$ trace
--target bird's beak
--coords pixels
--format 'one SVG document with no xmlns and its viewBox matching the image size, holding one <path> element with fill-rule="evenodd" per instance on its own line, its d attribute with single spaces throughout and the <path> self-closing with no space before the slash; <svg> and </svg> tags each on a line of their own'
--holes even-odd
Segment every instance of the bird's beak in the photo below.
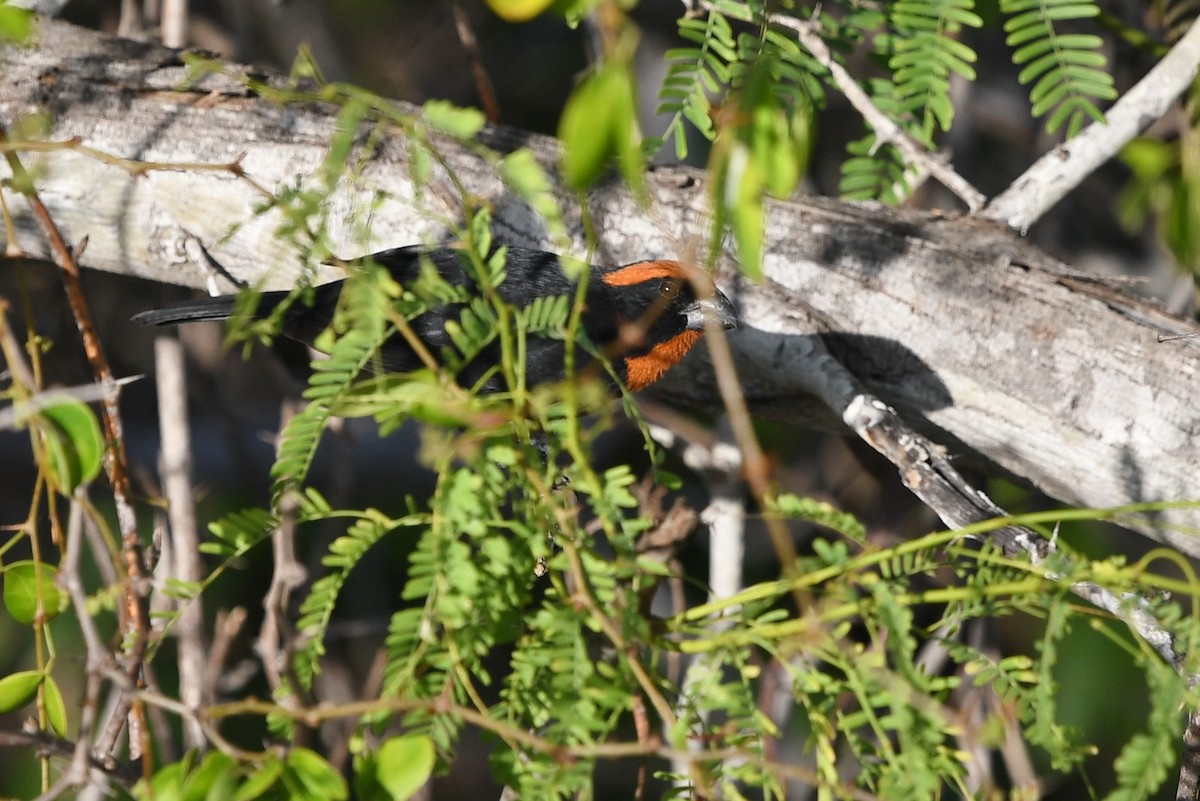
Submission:
<svg viewBox="0 0 1200 801">
<path fill-rule="evenodd" d="M 686 317 L 686 327 L 691 330 L 704 331 L 705 319 L 709 315 L 727 330 L 738 328 L 739 321 L 736 309 L 726 296 L 718 290 L 714 290 L 713 297 L 698 300 L 684 309 L 684 313 Z"/>
</svg>

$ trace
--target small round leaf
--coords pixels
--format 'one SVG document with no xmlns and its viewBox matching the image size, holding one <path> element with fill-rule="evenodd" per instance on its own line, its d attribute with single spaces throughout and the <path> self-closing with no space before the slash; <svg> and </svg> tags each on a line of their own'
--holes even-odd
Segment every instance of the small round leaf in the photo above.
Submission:
<svg viewBox="0 0 1200 801">
<path fill-rule="evenodd" d="M 261 797 L 277 783 L 284 771 L 284 765 L 279 759 L 272 757 L 263 762 L 257 771 L 249 776 L 246 781 L 242 783 L 233 797 L 234 801 L 250 801 Z"/>
<path fill-rule="evenodd" d="M 54 584 L 57 571 L 54 566 L 26 560 L 12 563 L 3 570 L 4 581 L 3 594 L 4 605 L 12 618 L 23 625 L 33 623 L 36 618 L 39 596 L 44 606 L 45 621 L 51 620 L 68 607 L 69 599 L 65 591 Z"/>
<path fill-rule="evenodd" d="M 413 796 L 431 778 L 436 758 L 434 744 L 427 735 L 409 735 L 391 738 L 382 744 L 376 754 L 377 779 L 395 801 L 405 801 Z"/>
<path fill-rule="evenodd" d="M 323 758 L 309 749 L 298 748 L 289 752 L 286 759 L 287 765 L 306 792 L 303 797 L 311 798 L 315 801 L 339 801 L 348 797 L 348 787 L 342 775 Z"/>
<path fill-rule="evenodd" d="M 104 442 L 96 416 L 87 405 L 77 400 L 67 400 L 50 406 L 40 411 L 38 417 L 40 424 L 38 428 L 46 448 L 50 477 L 55 489 L 64 494 L 69 494 L 82 483 L 90 481 L 98 475 L 101 468 L 104 451 Z"/>
</svg>

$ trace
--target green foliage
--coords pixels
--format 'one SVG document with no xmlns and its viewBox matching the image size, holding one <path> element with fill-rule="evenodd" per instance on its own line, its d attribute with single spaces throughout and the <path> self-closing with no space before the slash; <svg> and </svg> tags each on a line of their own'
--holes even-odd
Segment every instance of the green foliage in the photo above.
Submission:
<svg viewBox="0 0 1200 801">
<path fill-rule="evenodd" d="M 425 520 L 425 515 L 413 515 L 405 519 L 393 520 L 374 510 L 367 510 L 364 515 L 355 519 L 345 534 L 330 545 L 328 554 L 322 559 L 322 565 L 331 571 L 314 582 L 300 608 L 296 628 L 303 638 L 294 655 L 293 668 L 297 679 L 304 690 L 312 690 L 313 679 L 320 669 L 319 660 L 325 652 L 324 638 L 339 596 L 353 570 L 370 548 L 389 532 L 403 526 L 417 525 Z M 310 520 L 317 518 L 305 516 Z"/>
<path fill-rule="evenodd" d="M 498 16 L 510 22 L 525 22 L 539 15 L 553 4 L 556 0 L 487 0 L 488 7 Z"/>
<path fill-rule="evenodd" d="M 56 491 L 69 496 L 82 484 L 92 481 L 100 473 L 105 446 L 96 416 L 88 406 L 80 401 L 70 399 L 55 403 L 37 412 L 28 422 L 45 454 L 48 471 L 47 475 Z"/>
<path fill-rule="evenodd" d="M 411 735 L 391 738 L 383 743 L 374 755 L 375 775 L 379 784 L 394 801 L 404 801 L 416 794 L 431 776 L 435 766 L 435 751 L 429 738 Z"/>
<path fill-rule="evenodd" d="M 50 565 L 31 560 L 20 560 L 5 564 L 2 571 L 3 583 L 3 600 L 5 609 L 11 617 L 19 623 L 28 624 L 38 619 L 51 620 L 67 608 L 69 604 L 67 593 L 56 584 L 57 569 Z"/>
<path fill-rule="evenodd" d="M 980 27 L 983 21 L 972 10 L 973 0 L 899 0 L 890 5 L 890 21 L 893 33 L 889 43 L 892 52 L 888 64 L 891 69 L 898 114 L 914 120 L 918 139 L 931 144 L 936 130 L 948 131 L 953 121 L 954 109 L 950 94 L 950 77 L 954 73 L 971 82 L 977 76 L 972 66 L 977 57 L 973 50 L 958 39 L 964 27 Z"/>
<path fill-rule="evenodd" d="M 787 51 L 786 40 L 772 37 L 761 42 L 753 37 L 743 36 L 738 39 L 740 59 L 730 73 L 737 92 L 736 123 L 725 128 L 717 138 L 710 165 L 713 174 L 713 204 L 718 213 L 714 226 L 714 235 L 728 226 L 733 232 L 743 270 L 753 278 L 760 274 L 764 231 L 763 200 L 765 196 L 786 197 L 796 188 L 807 166 L 811 123 L 809 102 L 802 83 L 795 83 L 796 70 L 781 54 Z M 760 50 L 755 56 L 744 55 L 750 50 Z"/>
<path fill-rule="evenodd" d="M 282 757 L 272 754 L 254 763 L 240 764 L 221 752 L 210 752 L 199 758 L 191 751 L 181 761 L 169 764 L 157 771 L 149 782 L 143 780 L 135 787 L 133 797 L 139 801 L 187 801 L 191 799 L 231 799 L 235 801 L 251 801 L 258 798 L 267 801 L 342 801 L 350 796 L 344 779 L 325 759 L 309 749 L 293 748 Z"/>
<path fill-rule="evenodd" d="M 376 355 L 379 345 L 394 331 L 387 319 L 387 285 L 390 281 L 385 271 L 368 267 L 348 279 L 341 293 L 339 315 L 334 327 L 345 327 L 344 333 L 337 338 L 326 359 L 313 361 L 313 375 L 303 397 L 309 404 L 288 422 L 281 435 L 278 456 L 272 469 L 273 503 L 276 507 L 284 500 L 285 494 L 307 471 L 312 462 L 321 435 L 331 416 L 333 407 L 348 394 L 355 380 Z"/>
<path fill-rule="evenodd" d="M 685 652 L 699 654 L 705 669 L 696 681 L 723 675 L 726 688 L 737 685 L 734 655 L 750 647 L 763 650 L 788 676 L 797 708 L 805 715 L 815 767 L 814 782 L 838 788 L 839 767 L 851 758 L 861 772 L 856 786 L 885 798 L 930 798 L 951 790 L 966 792 L 966 764 L 957 749 L 961 733 L 945 713 L 946 705 L 964 703 L 966 694 L 998 699 L 998 716 L 979 727 L 980 742 L 1001 746 L 1007 717 L 1015 713 L 1023 735 L 1058 771 L 1076 770 L 1093 751 L 1079 733 L 1060 722 L 1063 689 L 1058 675 L 1059 645 L 1081 610 L 1070 603 L 1064 589 L 1075 580 L 1094 581 L 1103 575 L 1118 587 L 1137 572 L 1111 565 L 1079 563 L 1078 572 L 1058 583 L 1045 581 L 1039 570 L 992 553 L 955 547 L 943 552 L 944 538 L 933 536 L 899 546 L 804 562 L 797 579 L 752 585 L 731 598 L 692 608 L 668 622 L 668 631 L 681 638 Z M 1131 738 L 1116 769 L 1120 798 L 1149 797 L 1177 759 L 1173 748 L 1186 681 L 1158 658 L 1142 653 L 1139 658 L 1150 680 L 1152 712 L 1144 732 Z M 1044 621 L 1037 656 L 996 656 L 970 647 L 963 632 L 976 621 L 989 621 L 1008 615 Z M 806 620 L 779 614 L 777 603 L 795 591 L 817 592 Z M 1153 612 L 1164 625 L 1181 622 L 1173 603 L 1156 603 Z M 937 578 L 948 566 L 970 580 L 938 589 Z M 944 652 L 953 668 L 930 671 L 929 653 Z M 705 683 L 705 697 L 721 697 Z"/>
<path fill-rule="evenodd" d="M 562 176 L 568 186 L 578 191 L 585 190 L 598 180 L 611 160 L 615 160 L 625 180 L 632 186 L 639 189 L 643 187 L 644 163 L 637 120 L 634 80 L 628 61 L 617 60 L 605 64 L 583 79 L 571 95 L 561 117 L 558 135 L 564 144 Z"/>
<path fill-rule="evenodd" d="M 36 16 L 30 9 L 18 7 L 3 1 L 0 5 L 0 42 L 22 45 L 28 44 L 36 32 Z"/>
<path fill-rule="evenodd" d="M 807 520 L 835 531 L 856 542 L 863 543 L 866 539 L 866 531 L 862 523 L 851 515 L 840 510 L 828 503 L 790 493 L 781 493 L 769 499 L 769 510 L 786 517 Z"/>
<path fill-rule="evenodd" d="M 526 202 L 542 222 L 551 241 L 562 250 L 567 250 L 565 244 L 568 240 L 566 225 L 554 191 L 551 178 L 530 150 L 521 148 L 503 157 L 498 164 L 500 174 L 506 185 L 519 198 Z"/>
<path fill-rule="evenodd" d="M 1152 214 L 1160 237 L 1170 250 L 1180 268 L 1194 275 L 1200 268 L 1200 193 L 1200 139 L 1193 128 L 1177 141 L 1160 141 L 1147 138 L 1136 139 L 1122 148 L 1120 159 L 1131 172 L 1131 176 L 1118 199 L 1117 211 L 1120 222 L 1130 233 L 1137 233 Z"/>
<path fill-rule="evenodd" d="M 695 46 L 673 49 L 666 54 L 670 65 L 660 93 L 659 113 L 671 114 L 663 139 L 647 141 L 648 150 L 656 151 L 673 138 L 677 158 L 688 156 L 685 119 L 714 144 L 709 166 L 714 176 L 712 198 L 714 217 L 712 253 L 726 230 L 732 230 L 743 269 L 752 276 L 760 271 L 763 241 L 763 197 L 786 197 L 795 190 L 807 167 L 812 134 L 813 105 L 824 100 L 818 77 L 823 71 L 799 46 L 794 39 L 765 25 L 765 8 L 757 4 L 720 3 L 701 16 L 685 16 L 679 23 L 680 36 Z M 731 17 L 760 25 L 758 35 L 735 34 Z M 712 104 L 713 94 L 725 96 L 719 106 Z"/>
<path fill-rule="evenodd" d="M 713 12 L 699 17 L 686 15 L 679 20 L 678 31 L 681 38 L 694 46 L 671 49 L 665 55 L 669 67 L 659 93 L 658 114 L 672 114 L 663 136 L 664 141 L 674 139 L 676 157 L 682 161 L 688 154 L 684 120 L 691 122 L 698 132 L 710 140 L 715 139 L 716 131 L 713 123 L 710 96 L 719 92 L 730 80 L 730 64 L 737 59 L 732 25 L 724 15 Z"/>
<path fill-rule="evenodd" d="M 43 676 L 39 671 L 20 671 L 0 678 L 0 713 L 7 713 L 21 708 L 33 701 L 42 682 Z"/>
<path fill-rule="evenodd" d="M 1063 34 L 1055 27 L 1066 21 L 1093 18 L 1099 14 L 1099 8 L 1089 0 L 1001 0 L 1001 11 L 1009 16 L 1003 27 L 1008 35 L 1005 43 L 1014 48 L 1013 63 L 1023 68 L 1018 78 L 1022 84 L 1032 84 L 1030 99 L 1035 118 L 1049 115 L 1046 129 L 1052 133 L 1066 126 L 1067 136 L 1074 136 L 1089 119 L 1103 123 L 1104 117 L 1093 101 L 1116 99 L 1116 91 L 1111 76 L 1105 71 L 1106 59 L 1100 51 L 1103 41 L 1099 36 L 1087 34 Z"/>
<path fill-rule="evenodd" d="M 784 14 L 804 17 L 842 66 L 862 62 L 856 56 L 867 55 L 881 74 L 865 74 L 858 80 L 877 109 L 915 141 L 932 151 L 955 120 L 952 80 L 975 81 L 977 54 L 963 35 L 988 25 L 972 0 L 894 0 L 881 4 L 838 3 L 826 11 L 810 12 L 778 8 L 761 0 L 726 0 L 680 18 L 677 29 L 687 45 L 667 52 L 668 71 L 660 93 L 659 113 L 670 114 L 663 140 L 673 140 L 677 158 L 688 156 L 687 125 L 717 146 L 709 165 L 715 179 L 716 237 L 728 226 L 733 230 L 742 260 L 753 273 L 761 246 L 753 231 L 761 225 L 760 197 L 766 193 L 784 197 L 794 189 L 793 167 L 780 163 L 781 148 L 720 146 L 722 139 L 769 141 L 785 129 L 779 119 L 794 121 L 785 137 L 803 155 L 812 134 L 804 120 L 823 103 L 831 73 L 802 47 Z M 1033 116 L 1046 118 L 1047 131 L 1073 137 L 1088 120 L 1104 120 L 1097 103 L 1117 97 L 1098 35 L 1076 30 L 1100 12 L 1091 0 L 1001 0 L 1004 36 L 1023 84 L 1029 84 Z M 880 142 L 872 130 L 853 142 L 842 166 L 841 192 L 848 198 L 901 202 L 910 191 L 911 169 L 890 142 Z M 771 92 L 747 92 L 755 76 L 770 74 Z"/>
<path fill-rule="evenodd" d="M 1176 762 L 1178 717 L 1179 709 L 1187 703 L 1185 687 L 1172 667 L 1155 660 L 1147 660 L 1142 665 L 1149 683 L 1151 710 L 1146 731 L 1133 736 L 1123 749 L 1115 764 L 1118 787 L 1107 797 L 1107 801 L 1137 801 L 1153 797 L 1157 790 L 1163 785 Z"/>
</svg>

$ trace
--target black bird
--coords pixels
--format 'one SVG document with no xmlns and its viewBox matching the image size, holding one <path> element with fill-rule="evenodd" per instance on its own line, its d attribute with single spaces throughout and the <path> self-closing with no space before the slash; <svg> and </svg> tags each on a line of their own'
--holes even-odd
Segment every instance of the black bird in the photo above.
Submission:
<svg viewBox="0 0 1200 801">
<path fill-rule="evenodd" d="M 621 381 L 632 391 L 641 390 L 657 380 L 682 359 L 703 333 L 706 314 L 728 330 L 738 325 L 736 310 L 725 295 L 714 289 L 711 297 L 698 299 L 682 265 L 672 260 L 647 260 L 619 266 L 591 266 L 581 326 L 589 341 L 610 360 Z M 576 284 L 568 277 L 558 256 L 544 251 L 507 247 L 503 279 L 496 288 L 497 295 L 513 307 L 526 307 L 536 299 L 575 294 Z M 465 255 L 453 248 L 410 246 L 382 251 L 363 259 L 383 266 L 402 287 L 419 279 L 422 261 L 431 263 L 448 285 L 476 289 L 474 273 L 464 265 Z M 296 299 L 283 314 L 282 334 L 310 345 L 331 323 L 344 281 L 336 281 L 316 287 L 311 307 Z M 161 325 L 229 319 L 234 313 L 236 296 L 230 295 L 144 312 L 132 317 L 138 323 Z M 526 385 L 531 386 L 563 380 L 566 343 L 559 339 L 530 335 L 527 342 Z M 453 344 L 446 330 L 446 322 L 460 319 L 463 303 L 450 303 L 421 313 L 408 324 L 434 357 Z M 378 366 L 386 372 L 407 372 L 425 366 L 412 348 L 398 332 L 380 346 Z M 458 371 L 457 380 L 464 386 L 473 386 L 500 362 L 500 346 L 493 341 Z M 262 292 L 253 317 L 266 318 L 288 295 L 287 291 Z M 492 375 L 482 386 L 483 391 L 500 391 L 505 388 L 499 375 Z M 577 369 L 589 361 L 585 350 L 576 349 Z"/>
</svg>

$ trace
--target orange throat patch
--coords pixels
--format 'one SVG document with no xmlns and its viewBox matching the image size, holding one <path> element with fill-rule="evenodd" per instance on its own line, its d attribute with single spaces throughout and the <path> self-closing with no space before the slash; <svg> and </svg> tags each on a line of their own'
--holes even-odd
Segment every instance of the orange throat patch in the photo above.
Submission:
<svg viewBox="0 0 1200 801">
<path fill-rule="evenodd" d="M 680 361 L 702 336 L 700 331 L 687 330 L 664 342 L 659 344 L 644 355 L 625 358 L 626 376 L 626 384 L 631 391 L 639 391 L 658 380 L 672 367 Z"/>
</svg>

